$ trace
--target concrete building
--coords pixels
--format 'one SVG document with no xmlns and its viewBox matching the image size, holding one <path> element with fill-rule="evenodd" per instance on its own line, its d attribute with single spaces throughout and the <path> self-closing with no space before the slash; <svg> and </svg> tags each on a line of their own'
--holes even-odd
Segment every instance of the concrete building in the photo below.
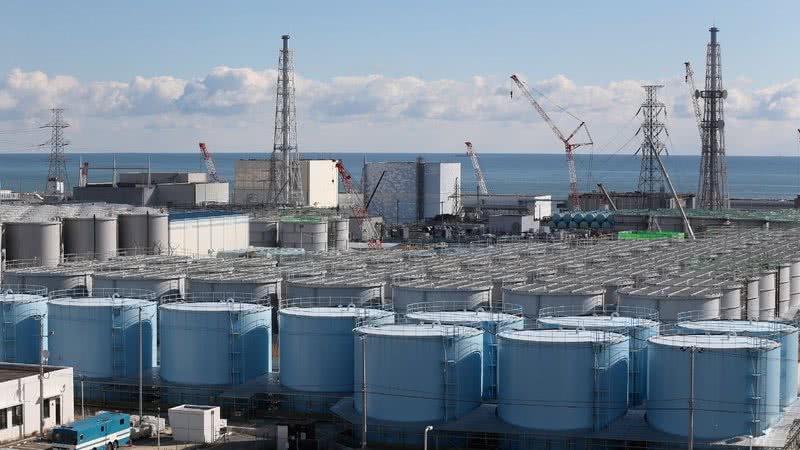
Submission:
<svg viewBox="0 0 800 450">
<path fill-rule="evenodd" d="M 84 186 L 77 186 L 73 188 L 73 196 L 76 201 L 93 202 L 123 203 L 139 206 L 194 207 L 210 204 L 227 204 L 229 200 L 229 184 L 225 182 L 221 183 L 214 183 L 208 182 L 207 174 L 202 172 L 133 172 L 114 174 L 111 182 L 103 183 L 89 183 Z"/>
<path fill-rule="evenodd" d="M 676 208 L 678 207 L 670 193 L 661 193 L 649 195 L 641 192 L 610 192 L 609 194 L 614 202 L 615 206 L 619 209 L 653 209 Z M 606 209 L 611 209 L 605 196 L 600 192 L 594 191 L 580 194 L 580 201 L 581 210 L 586 211 L 592 211 Z M 679 193 L 678 196 L 684 208 L 695 208 L 695 193 Z"/>
<path fill-rule="evenodd" d="M 301 163 L 301 173 L 305 202 L 304 206 L 324 208 L 334 208 L 338 206 L 339 175 L 335 165 L 337 160 L 314 159 L 303 159 Z M 271 203 L 273 195 L 269 192 L 271 160 L 238 160 L 235 164 L 235 186 L 233 202 L 238 205 L 259 204 Z"/>
<path fill-rule="evenodd" d="M 488 227 L 490 233 L 504 235 L 518 235 L 524 233 L 535 233 L 539 231 L 539 221 L 535 219 L 533 215 L 521 215 L 507 214 L 505 215 L 490 215 Z"/>
<path fill-rule="evenodd" d="M 220 407 L 199 405 L 190 405 L 186 404 L 170 408 L 168 412 L 169 420 L 173 435 L 173 439 L 179 442 L 202 443 L 206 444 L 216 442 L 222 435 L 221 431 L 227 426 L 227 421 L 221 417 L 221 412 Z"/>
<path fill-rule="evenodd" d="M 40 406 L 39 365 L 0 363 L 0 442 L 13 441 L 38 434 L 40 425 Z M 74 416 L 73 369 L 68 367 L 44 366 L 45 373 L 43 391 L 45 400 L 44 407 L 44 426 L 46 430 L 58 425 L 73 422 Z"/>
<path fill-rule="evenodd" d="M 397 224 L 418 222 L 433 218 L 442 213 L 449 214 L 453 212 L 455 201 L 455 194 L 460 191 L 461 163 L 437 162 L 425 162 L 420 158 L 415 162 L 378 162 L 365 164 L 363 172 L 364 192 L 370 195 L 375 191 L 368 211 L 370 215 L 383 216 L 386 223 Z M 384 175 L 379 186 L 378 180 Z"/>
<path fill-rule="evenodd" d="M 462 192 L 461 197 L 464 210 L 467 212 L 480 210 L 483 215 L 487 215 L 498 214 L 502 215 L 515 214 L 531 215 L 536 220 L 542 220 L 543 218 L 550 217 L 552 212 L 552 197 L 548 194 L 522 195 L 514 194 L 498 194 L 478 195 L 477 192 Z"/>
</svg>

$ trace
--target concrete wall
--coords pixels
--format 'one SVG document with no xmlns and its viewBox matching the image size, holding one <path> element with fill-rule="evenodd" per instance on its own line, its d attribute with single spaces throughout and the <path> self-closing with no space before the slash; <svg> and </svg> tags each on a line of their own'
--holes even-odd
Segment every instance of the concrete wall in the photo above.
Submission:
<svg viewBox="0 0 800 450">
<path fill-rule="evenodd" d="M 301 174 L 305 199 L 305 205 L 324 208 L 332 208 L 338 205 L 339 176 L 335 164 L 335 160 L 302 160 L 301 169 Z M 268 203 L 274 196 L 269 193 L 271 160 L 238 160 L 235 164 L 235 185 L 233 199 L 233 203 L 243 205 Z"/>
<path fill-rule="evenodd" d="M 368 213 L 372 216 L 383 216 L 386 223 L 394 224 L 399 223 L 417 223 L 417 162 L 377 162 L 364 165 L 364 191 L 371 195 L 382 173 L 387 171 L 378 188 L 368 209 Z"/>
<path fill-rule="evenodd" d="M 262 204 L 268 202 L 268 190 L 270 183 L 270 160 L 237 160 L 235 163 L 235 176 L 234 197 L 233 199 L 235 204 Z"/>
<path fill-rule="evenodd" d="M 90 185 L 86 187 L 74 187 L 73 190 L 74 199 L 78 201 L 89 202 L 123 203 L 138 206 L 147 206 L 153 204 L 155 193 L 155 187 L 140 186 L 130 187 L 113 187 L 109 185 Z"/>
<path fill-rule="evenodd" d="M 303 160 L 304 193 L 306 198 L 306 205 L 314 207 L 327 208 L 334 208 L 338 205 L 339 175 L 335 165 L 336 160 Z"/>
<path fill-rule="evenodd" d="M 249 244 L 249 216 L 236 214 L 238 215 L 228 215 L 169 220 L 170 246 L 178 255 L 194 255 L 203 256 L 221 251 L 240 250 L 248 248 Z"/>
<path fill-rule="evenodd" d="M 446 163 L 425 163 L 424 168 L 424 219 L 432 218 L 440 214 L 449 214 L 453 212 L 453 206 L 455 203 L 453 196 L 456 192 L 456 185 L 458 182 L 460 193 L 461 170 L 461 163 Z"/>
<path fill-rule="evenodd" d="M 7 428 L 0 429 L 0 442 L 6 442 L 31 436 L 39 431 L 39 400 L 40 396 L 38 374 L 38 366 L 28 366 L 33 374 L 0 383 L 0 414 L 6 414 L 6 420 Z M 58 425 L 74 421 L 73 368 L 64 368 L 51 371 L 45 374 L 44 387 L 44 396 L 50 405 L 50 417 L 45 419 L 45 430 Z M 16 426 L 12 426 L 12 408 L 21 404 L 23 411 L 23 424 Z M 60 399 L 60 423 L 56 423 L 56 398 Z"/>
<path fill-rule="evenodd" d="M 206 172 L 150 172 L 150 184 L 181 183 L 203 183 L 209 181 Z M 118 183 L 139 184 L 148 184 L 148 176 L 147 172 L 134 172 L 124 173 L 118 173 L 117 177 Z"/>
<path fill-rule="evenodd" d="M 535 219 L 533 215 L 493 215 L 489 217 L 489 232 L 496 234 L 512 234 L 531 233 L 538 232 L 539 228 L 539 222 Z"/>
</svg>

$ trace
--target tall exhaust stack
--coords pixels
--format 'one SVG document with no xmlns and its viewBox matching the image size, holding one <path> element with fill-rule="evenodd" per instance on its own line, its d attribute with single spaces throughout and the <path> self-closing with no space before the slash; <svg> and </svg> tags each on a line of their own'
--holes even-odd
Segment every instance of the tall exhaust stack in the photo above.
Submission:
<svg viewBox="0 0 800 450">
<path fill-rule="evenodd" d="M 695 96 L 703 99 L 704 107 L 703 119 L 701 124 L 702 130 L 702 148 L 697 199 L 699 208 L 714 209 L 725 209 L 730 207 L 725 150 L 723 104 L 728 92 L 722 89 L 721 72 L 721 59 L 720 46 L 717 40 L 718 29 L 713 26 L 710 30 L 710 41 L 707 47 L 706 72 L 705 86 L 704 90 L 695 92 Z"/>
</svg>

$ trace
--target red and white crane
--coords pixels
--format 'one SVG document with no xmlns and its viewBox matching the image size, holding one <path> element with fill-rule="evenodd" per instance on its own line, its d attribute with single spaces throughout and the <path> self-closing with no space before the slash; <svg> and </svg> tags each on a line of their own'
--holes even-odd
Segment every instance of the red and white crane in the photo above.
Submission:
<svg viewBox="0 0 800 450">
<path fill-rule="evenodd" d="M 216 183 L 221 183 L 226 181 L 222 176 L 218 175 L 213 159 L 210 153 L 207 149 L 206 144 L 200 141 L 199 146 L 201 154 L 206 166 L 208 178 L 209 182 Z"/>
<path fill-rule="evenodd" d="M 383 243 L 373 223 L 369 219 L 367 209 L 364 205 L 363 194 L 356 189 L 351 176 L 340 160 L 336 162 L 336 166 L 343 184 L 346 193 L 349 194 L 353 202 L 351 206 L 352 214 L 357 220 L 361 228 L 362 232 L 368 235 L 368 248 L 373 249 L 379 249 L 383 248 Z"/>
<path fill-rule="evenodd" d="M 537 111 L 542 118 L 550 127 L 559 140 L 562 142 L 565 148 L 567 165 L 569 174 L 570 198 L 571 208 L 574 210 L 580 210 L 576 167 L 573 152 L 576 148 L 593 144 L 588 128 L 585 123 L 572 114 L 561 108 L 561 110 L 580 122 L 578 126 L 569 135 L 565 135 L 531 94 L 528 89 L 525 83 L 514 74 L 511 78 L 523 94 Z M 571 140 L 584 128 L 588 141 L 576 143 Z"/>
<path fill-rule="evenodd" d="M 488 195 L 488 189 L 479 164 L 476 152 L 474 150 L 471 142 L 465 142 L 466 148 L 467 153 L 471 160 L 472 165 L 476 176 L 479 193 L 482 195 Z"/>
</svg>

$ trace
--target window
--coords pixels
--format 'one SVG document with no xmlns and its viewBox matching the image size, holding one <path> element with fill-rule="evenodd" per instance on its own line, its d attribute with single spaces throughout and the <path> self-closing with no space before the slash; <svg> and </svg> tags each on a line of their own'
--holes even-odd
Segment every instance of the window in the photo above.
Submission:
<svg viewBox="0 0 800 450">
<path fill-rule="evenodd" d="M 101 426 L 100 429 L 101 432 L 104 432 L 105 430 L 105 426 Z"/>
<path fill-rule="evenodd" d="M 12 408 L 12 426 L 18 426 L 23 424 L 23 416 L 22 405 L 17 405 Z"/>
<path fill-rule="evenodd" d="M 46 399 L 44 400 L 43 409 L 43 418 L 50 418 L 51 416 L 50 399 Z"/>
<path fill-rule="evenodd" d="M 84 440 L 84 435 L 82 434 L 80 434 L 79 439 L 80 441 Z"/>
<path fill-rule="evenodd" d="M 125 423 L 124 417 L 122 420 L 121 418 L 119 422 L 121 424 L 119 425 L 124 425 Z"/>
<path fill-rule="evenodd" d="M 0 409 L 0 429 L 7 429 L 8 427 L 8 409 Z"/>
</svg>

